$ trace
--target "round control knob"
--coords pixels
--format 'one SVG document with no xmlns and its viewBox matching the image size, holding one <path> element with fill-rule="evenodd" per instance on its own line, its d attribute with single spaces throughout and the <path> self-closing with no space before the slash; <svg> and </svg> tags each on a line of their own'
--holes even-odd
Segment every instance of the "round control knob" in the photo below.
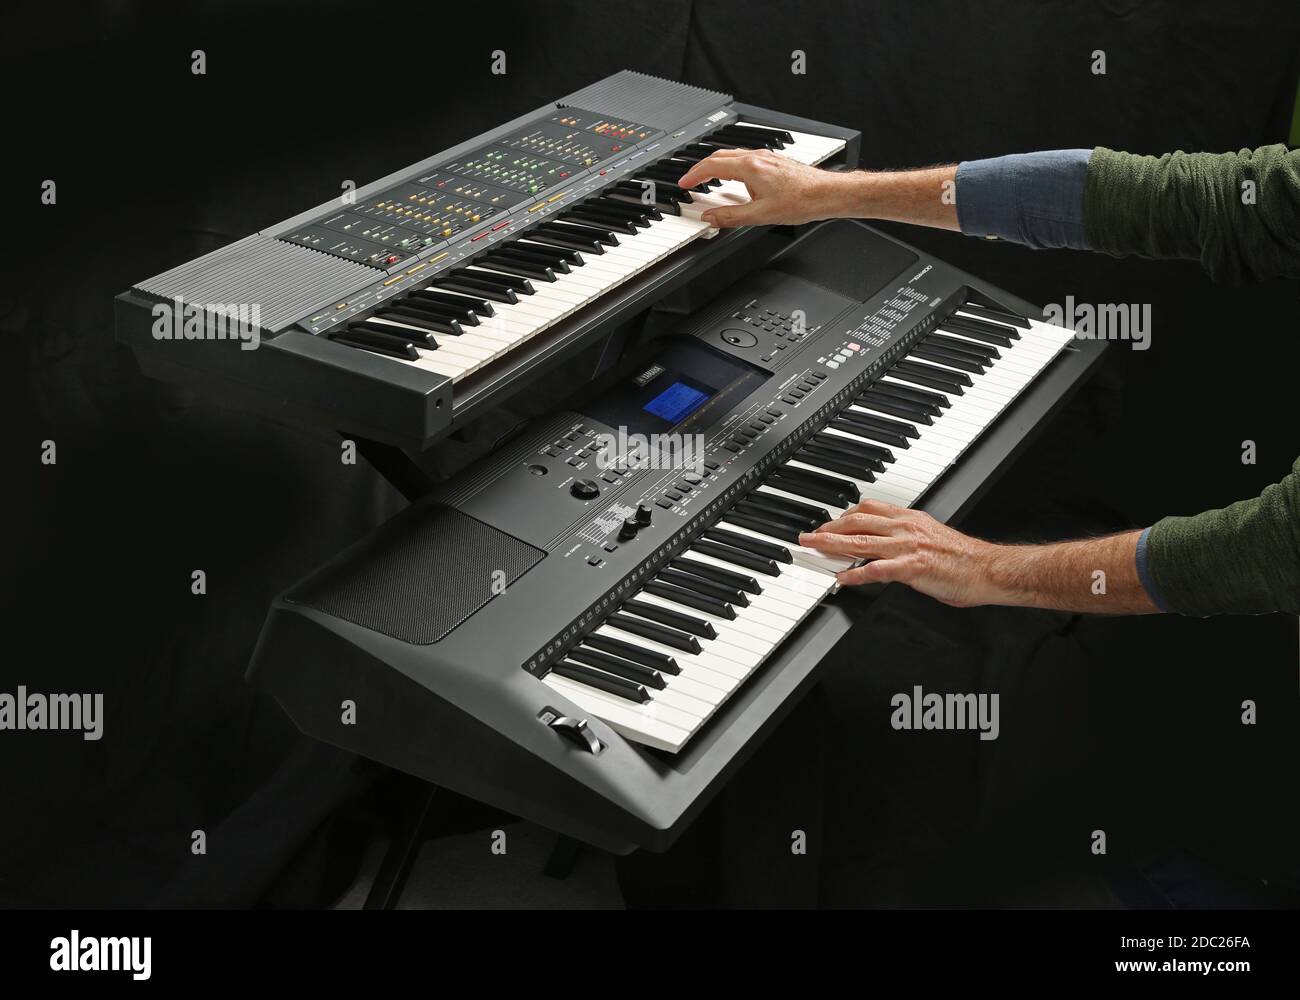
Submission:
<svg viewBox="0 0 1300 1000">
<path fill-rule="evenodd" d="M 628 541 L 636 536 L 640 526 L 634 518 L 628 518 L 624 520 L 618 534 L 619 541 Z"/>
<path fill-rule="evenodd" d="M 748 331 L 734 328 L 726 328 L 721 333 L 721 338 L 727 343 L 736 347 L 746 348 L 755 346 L 758 342 L 756 337 Z"/>
<path fill-rule="evenodd" d="M 647 526 L 651 523 L 652 517 L 652 508 L 647 504 L 642 503 L 638 505 L 635 517 L 636 524 L 641 527 Z"/>
<path fill-rule="evenodd" d="M 574 497 L 585 500 L 590 500 L 596 498 L 600 493 L 600 488 L 595 481 L 588 479 L 576 480 L 572 485 L 570 491 Z"/>
</svg>

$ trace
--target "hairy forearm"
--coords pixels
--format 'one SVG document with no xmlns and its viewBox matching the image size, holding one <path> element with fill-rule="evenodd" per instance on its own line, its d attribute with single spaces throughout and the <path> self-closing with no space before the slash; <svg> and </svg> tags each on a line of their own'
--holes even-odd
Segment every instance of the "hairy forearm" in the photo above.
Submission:
<svg viewBox="0 0 1300 1000">
<path fill-rule="evenodd" d="M 1001 598 L 995 603 L 1089 613 L 1130 614 L 1154 613 L 1159 610 L 1148 595 L 1139 578 L 1136 561 L 1136 549 L 1140 530 L 1100 538 L 1036 545 L 994 545 L 988 550 L 987 569 L 991 582 Z"/>
<path fill-rule="evenodd" d="M 894 221 L 957 231 L 959 227 L 955 195 L 956 164 L 907 171 L 885 172 L 856 171 L 848 172 L 827 172 L 827 206 L 833 216 Z"/>
</svg>

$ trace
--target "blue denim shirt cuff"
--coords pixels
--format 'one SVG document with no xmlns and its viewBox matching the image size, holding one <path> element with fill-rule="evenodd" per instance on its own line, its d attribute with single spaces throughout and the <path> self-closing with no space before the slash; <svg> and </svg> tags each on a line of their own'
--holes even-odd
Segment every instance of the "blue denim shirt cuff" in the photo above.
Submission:
<svg viewBox="0 0 1300 1000">
<path fill-rule="evenodd" d="M 1148 527 L 1141 532 L 1136 549 L 1136 562 L 1139 579 L 1148 596 L 1161 611 L 1168 613 L 1174 613 L 1160 595 L 1157 589 L 1149 568 L 1147 542 L 1152 527 Z"/>
<path fill-rule="evenodd" d="M 960 163 L 956 173 L 956 205 L 961 232 L 974 236 L 993 237 L 1020 243 L 1037 249 L 1065 247 L 1090 250 L 1084 231 L 1084 186 L 1091 149 L 1072 149 L 1017 154 Z"/>
</svg>

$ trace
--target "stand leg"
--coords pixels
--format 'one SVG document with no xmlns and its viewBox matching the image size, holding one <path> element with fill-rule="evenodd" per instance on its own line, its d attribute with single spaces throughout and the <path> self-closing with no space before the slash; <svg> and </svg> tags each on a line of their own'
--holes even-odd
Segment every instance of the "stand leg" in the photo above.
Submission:
<svg viewBox="0 0 1300 1000">
<path fill-rule="evenodd" d="M 363 906 L 366 910 L 395 909 L 423 841 L 429 822 L 433 803 L 439 791 L 437 786 L 429 785 L 412 810 L 394 833 Z"/>
</svg>

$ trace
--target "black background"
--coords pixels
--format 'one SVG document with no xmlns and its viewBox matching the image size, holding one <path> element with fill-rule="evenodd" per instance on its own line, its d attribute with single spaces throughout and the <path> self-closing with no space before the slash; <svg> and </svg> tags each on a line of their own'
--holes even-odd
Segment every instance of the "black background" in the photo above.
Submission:
<svg viewBox="0 0 1300 1000">
<path fill-rule="evenodd" d="M 325 820 L 371 785 L 374 772 L 345 755 L 297 736 L 280 712 L 241 681 L 264 611 L 274 594 L 400 508 L 399 497 L 369 467 L 340 465 L 336 436 L 277 424 L 145 379 L 113 337 L 111 297 L 135 282 L 337 195 L 344 179 L 362 184 L 625 67 L 730 92 L 742 101 L 861 129 L 864 167 L 908 167 L 1032 149 L 1106 145 L 1138 152 L 1233 149 L 1284 140 L 1297 85 L 1300 10 L 1285 2 L 744 3 L 623 0 L 617 3 L 400 4 L 231 2 L 7 5 L 3 16 L 6 149 L 2 160 L 6 259 L 0 301 L 8 533 L 3 581 L 8 647 L 0 690 L 105 691 L 109 724 L 101 744 L 59 734 L 0 734 L 5 803 L 0 901 L 14 905 L 237 905 L 316 901 L 276 881 L 292 859 L 326 885 L 329 865 L 349 865 L 354 845 Z M 988 531 L 1017 531 L 1018 510 L 1047 494 L 1081 526 L 1140 525 L 1252 495 L 1285 473 L 1296 453 L 1297 289 L 1292 282 L 1242 289 L 1212 287 L 1193 264 L 1123 261 L 1072 252 L 1041 253 L 918 230 L 909 241 L 1033 301 L 1150 302 L 1156 324 L 1150 351 L 1112 350 L 1105 374 L 980 516 Z M 1207 641 L 1235 658 L 1203 666 L 1295 692 L 1295 621 L 1277 618 L 1227 623 L 1167 622 L 1132 639 L 1133 668 L 1150 667 L 1153 693 L 1180 677 L 1163 652 Z M 1255 777 L 1252 794 L 1293 795 L 1294 757 Z M 225 845 L 219 864 L 190 865 L 189 831 L 200 828 Z M 190 572 L 207 571 L 208 596 L 190 595 Z M 43 439 L 57 441 L 58 465 L 38 463 Z M 58 182 L 57 206 L 39 203 L 44 179 Z M 807 52 L 807 75 L 789 73 L 793 48 Z M 1258 443 L 1258 465 L 1240 463 L 1242 440 Z M 508 74 L 488 72 L 494 49 L 507 52 Z M 191 75 L 191 52 L 206 51 L 207 75 Z M 1106 51 L 1107 75 L 1090 72 L 1094 49 Z M 1216 792 L 1243 807 L 1230 783 Z"/>
</svg>

